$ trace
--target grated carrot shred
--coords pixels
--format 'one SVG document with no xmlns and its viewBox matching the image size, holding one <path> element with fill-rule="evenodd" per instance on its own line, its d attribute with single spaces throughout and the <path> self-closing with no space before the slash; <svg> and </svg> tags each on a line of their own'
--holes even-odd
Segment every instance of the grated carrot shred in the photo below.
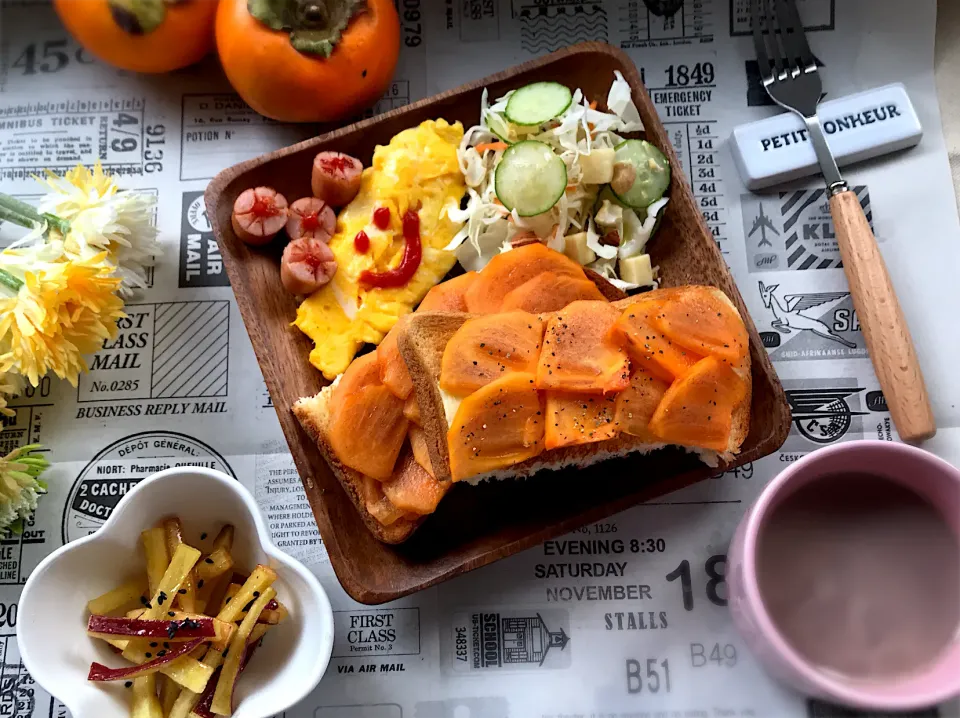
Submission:
<svg viewBox="0 0 960 718">
<path fill-rule="evenodd" d="M 481 155 L 488 150 L 498 151 L 505 150 L 509 147 L 505 142 L 499 141 L 496 142 L 480 143 L 473 148 Z"/>
</svg>

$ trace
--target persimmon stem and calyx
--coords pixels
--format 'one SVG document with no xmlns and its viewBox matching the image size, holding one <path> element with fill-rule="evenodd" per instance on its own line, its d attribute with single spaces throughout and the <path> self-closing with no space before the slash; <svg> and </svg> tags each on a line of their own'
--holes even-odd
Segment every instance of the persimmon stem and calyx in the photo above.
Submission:
<svg viewBox="0 0 960 718">
<path fill-rule="evenodd" d="M 159 27 L 164 21 L 167 5 L 174 5 L 186 0 L 107 0 L 110 11 L 114 21 L 122 30 L 133 35 L 143 35 L 151 32 Z"/>
<path fill-rule="evenodd" d="M 365 2 L 361 0 L 247 0 L 247 7 L 252 16 L 271 29 L 289 32 L 292 47 L 303 54 L 324 57 L 330 56 L 353 17 L 365 9 Z"/>
</svg>

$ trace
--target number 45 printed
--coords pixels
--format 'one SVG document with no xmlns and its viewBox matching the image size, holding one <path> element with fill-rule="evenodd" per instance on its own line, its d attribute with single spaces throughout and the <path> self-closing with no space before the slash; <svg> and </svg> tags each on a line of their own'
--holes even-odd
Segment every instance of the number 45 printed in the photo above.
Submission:
<svg viewBox="0 0 960 718">
<path fill-rule="evenodd" d="M 69 45 L 67 39 L 56 39 L 40 43 L 36 42 L 28 44 L 10 67 L 14 70 L 19 70 L 22 75 L 50 74 L 58 72 L 74 63 L 85 65 L 93 63 L 94 59 L 85 52 L 83 48 Z"/>
</svg>

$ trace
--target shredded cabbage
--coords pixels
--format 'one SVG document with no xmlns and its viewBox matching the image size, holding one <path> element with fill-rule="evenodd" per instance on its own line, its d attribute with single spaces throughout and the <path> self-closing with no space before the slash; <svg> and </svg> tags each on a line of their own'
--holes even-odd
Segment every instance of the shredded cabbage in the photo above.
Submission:
<svg viewBox="0 0 960 718">
<path fill-rule="evenodd" d="M 482 269 L 491 258 L 512 248 L 511 240 L 518 235 L 529 237 L 531 233 L 548 246 L 562 253 L 566 235 L 586 231 L 588 246 L 598 258 L 590 266 L 621 288 L 629 288 L 617 276 L 617 260 L 640 254 L 657 226 L 657 216 L 666 203 L 666 197 L 652 204 L 642 219 L 632 210 L 606 199 L 597 207 L 597 197 L 603 186 L 581 182 L 580 158 L 599 148 L 611 149 L 624 140 L 623 135 L 643 130 L 643 124 L 632 98 L 631 87 L 618 71 L 605 98 L 607 111 L 591 108 L 590 101 L 579 88 L 573 92 L 571 104 L 561 115 L 538 126 L 522 126 L 511 123 L 504 114 L 513 90 L 490 104 L 487 89 L 482 91 L 479 124 L 467 129 L 457 152 L 459 166 L 468 189 L 464 209 L 452 202 L 443 209 L 450 221 L 464 224 L 445 249 L 456 252 L 461 265 L 469 271 Z M 567 190 L 550 210 L 534 217 L 520 217 L 516 211 L 508 212 L 496 197 L 495 170 L 506 145 L 523 139 L 534 139 L 549 145 L 565 164 L 567 171 Z M 615 230 L 620 238 L 620 246 L 601 244 L 600 237 Z"/>
</svg>

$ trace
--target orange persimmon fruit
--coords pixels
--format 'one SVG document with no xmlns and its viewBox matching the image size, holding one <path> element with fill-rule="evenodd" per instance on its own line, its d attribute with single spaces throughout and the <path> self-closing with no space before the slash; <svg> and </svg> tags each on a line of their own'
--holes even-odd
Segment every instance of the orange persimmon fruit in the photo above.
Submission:
<svg viewBox="0 0 960 718">
<path fill-rule="evenodd" d="M 629 361 L 622 347 L 610 338 L 611 329 L 620 316 L 620 310 L 605 301 L 576 301 L 552 315 L 548 321 L 542 344 L 536 376 L 536 384 L 538 389 L 585 393 L 605 394 L 617 392 L 629 385 Z"/>
<path fill-rule="evenodd" d="M 382 481 L 390 477 L 407 436 L 409 421 L 403 414 L 404 401 L 398 398 L 380 382 L 376 351 L 355 359 L 344 373 L 333 394 L 328 429 L 328 442 L 341 463 L 366 475 Z"/>
<path fill-rule="evenodd" d="M 498 469 L 506 468 L 537 455 L 543 450 L 544 426 L 543 401 L 535 386 L 534 374 L 515 372 L 496 380 L 466 397 L 459 406 L 447 435 L 451 475 L 453 482 Z"/>
<path fill-rule="evenodd" d="M 262 20 L 252 14 L 247 0 L 220 0 L 216 20 L 216 43 L 222 66 L 230 82 L 245 102 L 262 115 L 285 122 L 328 122 L 351 117 L 376 103 L 389 87 L 399 55 L 400 43 L 400 22 L 393 0 L 289 0 L 285 2 L 257 3 Z"/>
<path fill-rule="evenodd" d="M 585 300 L 607 301 L 592 280 L 546 271 L 539 274 L 511 291 L 504 297 L 501 307 L 501 311 L 519 310 L 533 313 L 550 312 L 562 309 L 574 301 Z"/>
<path fill-rule="evenodd" d="M 570 445 L 596 442 L 614 438 L 621 432 L 616 419 L 616 395 L 599 396 L 562 392 L 546 391 L 546 408 L 545 447 L 548 450 Z"/>
<path fill-rule="evenodd" d="M 442 390 L 462 397 L 512 372 L 534 373 L 537 367 L 543 333 L 543 323 L 538 317 L 524 312 L 507 313 L 475 317 L 464 322 L 448 341 L 442 357 L 439 381 Z"/>
<path fill-rule="evenodd" d="M 469 312 L 483 314 L 501 312 L 504 299 L 512 291 L 543 272 L 552 272 L 557 275 L 569 276 L 583 280 L 587 278 L 579 264 L 562 254 L 536 242 L 494 256 L 479 274 L 465 293 L 466 306 Z"/>
<path fill-rule="evenodd" d="M 431 288 L 427 293 L 416 311 L 432 311 L 467 312 L 465 293 L 477 276 L 477 272 L 472 271 L 440 283 Z"/>
<path fill-rule="evenodd" d="M 125 70 L 144 73 L 163 73 L 185 67 L 199 61 L 214 47 L 214 26 L 217 4 L 214 0 L 183 0 L 177 3 L 166 0 L 142 0 L 135 4 L 123 0 L 54 0 L 54 7 L 65 27 L 83 48 L 106 63 Z"/>
</svg>

